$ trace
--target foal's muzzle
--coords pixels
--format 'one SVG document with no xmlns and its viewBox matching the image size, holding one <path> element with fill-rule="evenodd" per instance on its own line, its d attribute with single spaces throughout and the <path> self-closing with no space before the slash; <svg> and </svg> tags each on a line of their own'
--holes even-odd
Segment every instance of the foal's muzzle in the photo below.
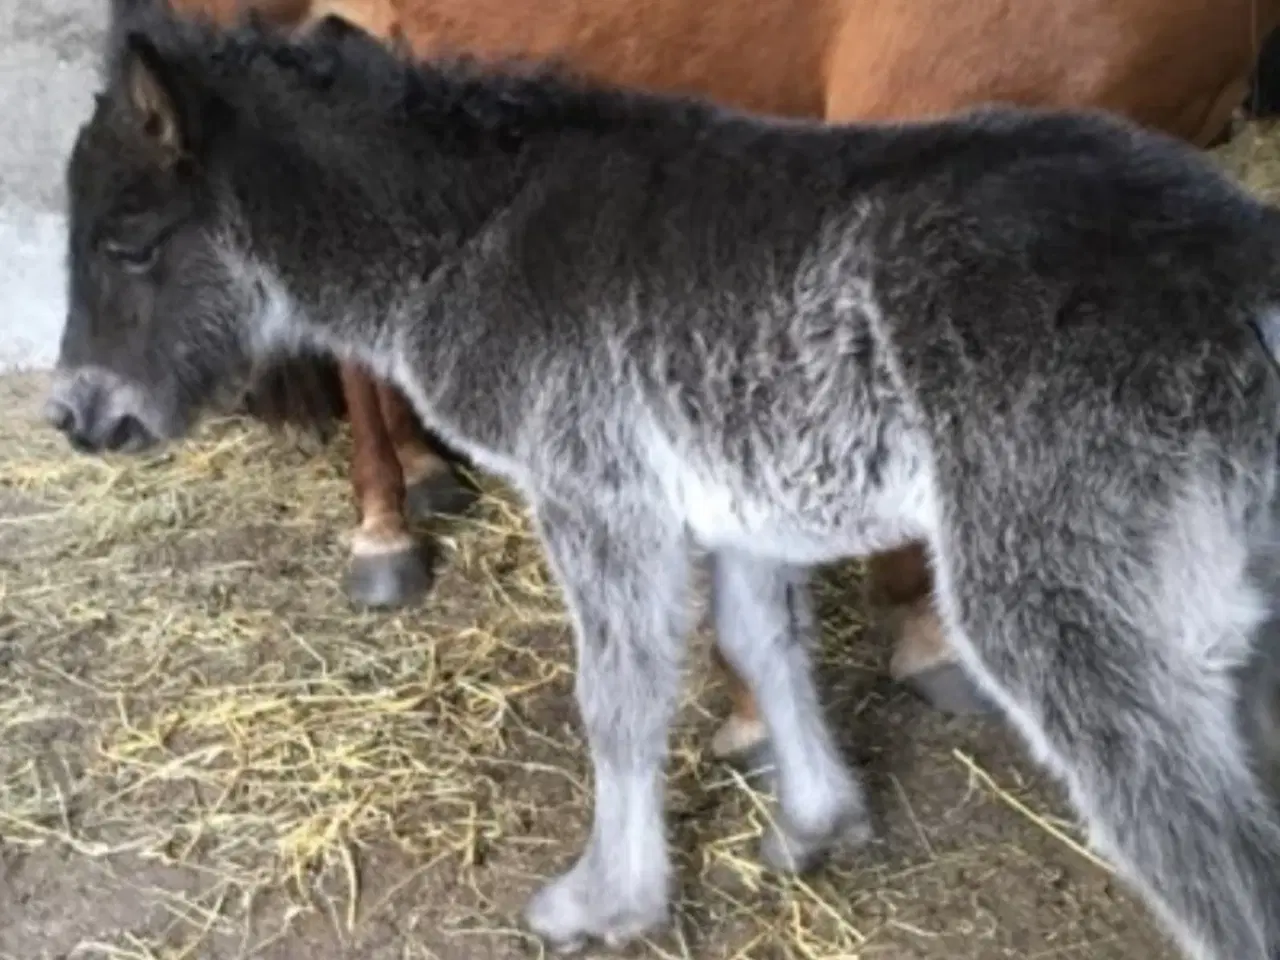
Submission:
<svg viewBox="0 0 1280 960">
<path fill-rule="evenodd" d="M 73 374 L 60 374 L 55 381 L 45 407 L 46 422 L 65 435 L 73 449 L 83 453 L 120 452 L 137 453 L 155 444 L 159 438 L 146 425 L 140 411 L 131 409 L 134 392 L 109 375 L 95 371 L 79 371 Z"/>
</svg>

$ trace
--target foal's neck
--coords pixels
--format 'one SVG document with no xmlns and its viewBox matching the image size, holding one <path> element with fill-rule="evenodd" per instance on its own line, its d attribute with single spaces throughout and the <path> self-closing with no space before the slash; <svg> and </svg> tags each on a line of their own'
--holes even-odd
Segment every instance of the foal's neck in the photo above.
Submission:
<svg viewBox="0 0 1280 960">
<path fill-rule="evenodd" d="M 456 131 L 424 122 L 401 123 L 354 104 L 300 98 L 290 114 L 259 123 L 251 136 L 239 136 L 229 151 L 226 183 L 249 257 L 294 303 L 306 329 L 296 333 L 342 355 L 360 357 L 377 369 L 388 363 L 387 353 L 410 327 L 414 343 L 437 355 L 435 345 L 456 339 L 460 331 L 442 328 L 440 320 L 475 324 L 476 318 L 442 318 L 430 307 L 450 271 L 518 193 L 535 161 L 531 145 L 512 145 L 482 131 L 459 142 Z"/>
</svg>

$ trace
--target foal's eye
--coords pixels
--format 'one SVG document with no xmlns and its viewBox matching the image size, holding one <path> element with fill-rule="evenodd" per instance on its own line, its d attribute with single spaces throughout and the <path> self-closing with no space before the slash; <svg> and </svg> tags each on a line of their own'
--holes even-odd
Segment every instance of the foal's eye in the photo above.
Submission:
<svg viewBox="0 0 1280 960">
<path fill-rule="evenodd" d="M 148 272 L 154 265 L 158 257 L 161 245 L 157 242 L 140 247 L 108 240 L 102 243 L 102 250 L 105 255 L 118 264 L 127 272 L 136 274 Z"/>
</svg>

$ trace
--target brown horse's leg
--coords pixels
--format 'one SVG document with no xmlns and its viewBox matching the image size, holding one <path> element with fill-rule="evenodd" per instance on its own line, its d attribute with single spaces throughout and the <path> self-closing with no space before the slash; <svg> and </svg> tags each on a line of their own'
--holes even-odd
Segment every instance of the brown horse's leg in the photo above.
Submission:
<svg viewBox="0 0 1280 960">
<path fill-rule="evenodd" d="M 712 661 L 715 669 L 721 673 L 728 689 L 731 705 L 730 714 L 712 738 L 711 747 L 713 755 L 720 758 L 740 757 L 749 753 L 766 740 L 767 733 L 759 714 L 754 697 L 745 683 L 733 668 L 725 659 L 718 646 L 712 645 Z"/>
<path fill-rule="evenodd" d="M 431 582 L 430 573 L 404 518 L 405 485 L 399 462 L 384 423 L 375 381 L 360 368 L 343 363 L 341 373 L 353 442 L 351 475 L 360 521 L 354 536 L 346 589 L 351 600 L 364 606 L 385 607 L 405 604 L 426 592 Z"/>
<path fill-rule="evenodd" d="M 921 545 L 913 544 L 874 556 L 868 559 L 868 580 L 869 592 L 875 601 L 894 606 L 911 603 L 931 592 L 931 579 L 925 553 Z"/>
<path fill-rule="evenodd" d="M 1199 129 L 1192 141 L 1196 145 L 1210 150 L 1229 141 L 1234 133 L 1233 117 L 1240 110 L 1248 95 L 1250 85 L 1248 77 L 1241 77 L 1230 83 L 1214 97 L 1204 102 L 1208 105 L 1196 104 L 1192 109 L 1198 106 L 1203 109 L 1202 118 L 1198 125 Z"/>
<path fill-rule="evenodd" d="M 476 490 L 462 482 L 450 462 L 432 447 L 420 427 L 418 419 L 408 401 L 397 388 L 379 381 L 377 387 L 383 421 L 402 471 L 405 489 L 405 504 L 408 515 L 416 519 L 425 519 L 434 514 L 460 513 L 473 501 Z"/>
<path fill-rule="evenodd" d="M 890 665 L 890 674 L 936 708 L 946 712 L 961 714 L 990 712 L 993 708 L 956 660 L 931 601 L 932 583 L 925 550 L 921 545 L 914 544 L 869 558 L 869 592 L 878 603 L 892 608 L 890 619 L 896 638 Z"/>
</svg>

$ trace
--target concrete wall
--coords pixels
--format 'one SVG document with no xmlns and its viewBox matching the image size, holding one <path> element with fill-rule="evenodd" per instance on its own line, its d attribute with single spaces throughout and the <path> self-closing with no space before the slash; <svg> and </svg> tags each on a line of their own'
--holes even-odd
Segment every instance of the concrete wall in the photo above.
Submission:
<svg viewBox="0 0 1280 960">
<path fill-rule="evenodd" d="M 79 124 L 86 118 L 96 83 L 98 47 L 105 24 L 107 0 L 0 0 L 0 371 L 48 367 L 55 358 L 65 307 L 63 264 L 65 234 L 62 181 L 64 162 Z"/>
</svg>

